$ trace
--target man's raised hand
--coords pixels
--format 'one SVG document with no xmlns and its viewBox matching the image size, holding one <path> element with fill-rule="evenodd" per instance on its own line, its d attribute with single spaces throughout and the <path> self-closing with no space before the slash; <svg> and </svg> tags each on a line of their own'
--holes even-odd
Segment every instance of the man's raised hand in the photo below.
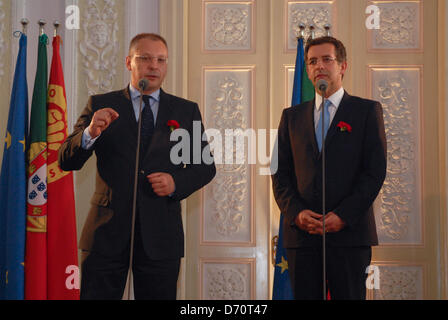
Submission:
<svg viewBox="0 0 448 320">
<path fill-rule="evenodd" d="M 95 112 L 93 116 L 90 124 L 88 130 L 91 137 L 93 139 L 100 135 L 103 131 L 107 129 L 109 125 L 119 117 L 119 115 L 116 111 L 111 108 L 104 108 Z"/>
</svg>

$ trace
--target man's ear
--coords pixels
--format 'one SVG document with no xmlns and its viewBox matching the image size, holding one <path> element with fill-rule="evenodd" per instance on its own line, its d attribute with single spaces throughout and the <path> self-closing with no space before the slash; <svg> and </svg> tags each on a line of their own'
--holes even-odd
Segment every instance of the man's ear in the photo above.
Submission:
<svg viewBox="0 0 448 320">
<path fill-rule="evenodd" d="M 341 74 L 344 75 L 346 71 L 348 66 L 347 61 L 343 61 L 341 64 Z"/>
<path fill-rule="evenodd" d="M 130 71 L 132 70 L 131 65 L 131 58 L 132 57 L 128 56 L 126 58 L 126 66 L 129 71 Z"/>
</svg>

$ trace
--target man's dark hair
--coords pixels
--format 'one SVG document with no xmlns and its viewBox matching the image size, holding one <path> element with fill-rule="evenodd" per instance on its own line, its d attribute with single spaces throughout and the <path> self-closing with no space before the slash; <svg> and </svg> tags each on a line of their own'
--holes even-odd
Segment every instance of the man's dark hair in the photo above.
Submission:
<svg viewBox="0 0 448 320">
<path fill-rule="evenodd" d="M 305 47 L 305 56 L 306 62 L 308 59 L 308 52 L 310 48 L 310 47 L 327 43 L 333 44 L 335 48 L 336 56 L 336 60 L 340 63 L 346 61 L 347 57 L 346 51 L 345 47 L 341 41 L 333 37 L 329 36 L 325 36 L 317 38 L 308 40 Z"/>
<path fill-rule="evenodd" d="M 161 36 L 157 34 L 153 33 L 140 33 L 133 37 L 131 41 L 130 40 L 129 50 L 129 54 L 130 56 L 133 49 L 134 49 L 138 42 L 142 39 L 149 39 L 155 41 L 161 41 L 165 46 L 168 50 L 168 46 L 166 40 Z"/>
</svg>

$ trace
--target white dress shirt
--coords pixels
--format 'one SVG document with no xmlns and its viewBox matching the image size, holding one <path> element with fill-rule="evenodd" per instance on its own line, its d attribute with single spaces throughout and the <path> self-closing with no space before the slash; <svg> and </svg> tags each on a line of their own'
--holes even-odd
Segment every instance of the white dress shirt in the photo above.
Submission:
<svg viewBox="0 0 448 320">
<path fill-rule="evenodd" d="M 331 123 L 336 113 L 344 94 L 344 90 L 343 87 L 342 87 L 327 99 L 331 101 L 331 105 L 327 108 L 329 109 L 330 119 L 329 126 L 331 126 Z M 315 130 L 317 129 L 319 118 L 320 120 L 322 97 L 316 92 L 315 100 L 314 117 L 314 122 Z"/>
</svg>

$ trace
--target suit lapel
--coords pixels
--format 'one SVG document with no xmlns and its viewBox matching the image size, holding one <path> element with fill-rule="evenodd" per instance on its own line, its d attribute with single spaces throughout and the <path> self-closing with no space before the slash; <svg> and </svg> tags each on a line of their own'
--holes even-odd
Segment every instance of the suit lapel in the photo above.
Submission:
<svg viewBox="0 0 448 320">
<path fill-rule="evenodd" d="M 126 103 L 120 104 L 117 105 L 121 106 L 122 104 L 122 106 L 119 111 L 120 118 L 125 122 L 132 134 L 134 139 L 130 139 L 133 141 L 136 141 L 138 129 L 137 122 L 135 115 L 133 106 L 129 91 L 129 86 L 126 87 L 126 88 L 122 90 L 122 96 L 125 102 Z"/>
<path fill-rule="evenodd" d="M 155 128 L 155 132 L 166 129 L 167 125 L 166 124 L 172 114 L 172 107 L 170 96 L 167 94 L 161 89 L 160 90 L 160 96 L 159 107 L 156 122 Z"/>
<path fill-rule="evenodd" d="M 309 129 L 308 127 L 309 135 L 314 138 L 310 140 L 312 141 L 311 142 L 314 156 L 316 159 L 320 152 L 318 148 L 315 130 L 314 119 L 315 98 L 314 100 L 309 101 L 306 107 L 306 115 L 307 119 L 306 123 L 310 124 Z"/>
<path fill-rule="evenodd" d="M 332 121 L 328 131 L 327 134 L 325 141 L 325 145 L 328 146 L 334 136 L 338 131 L 337 124 L 341 121 L 346 121 L 348 116 L 350 115 L 350 97 L 351 97 L 348 93 L 344 91 L 344 94 L 335 116 Z"/>
</svg>

